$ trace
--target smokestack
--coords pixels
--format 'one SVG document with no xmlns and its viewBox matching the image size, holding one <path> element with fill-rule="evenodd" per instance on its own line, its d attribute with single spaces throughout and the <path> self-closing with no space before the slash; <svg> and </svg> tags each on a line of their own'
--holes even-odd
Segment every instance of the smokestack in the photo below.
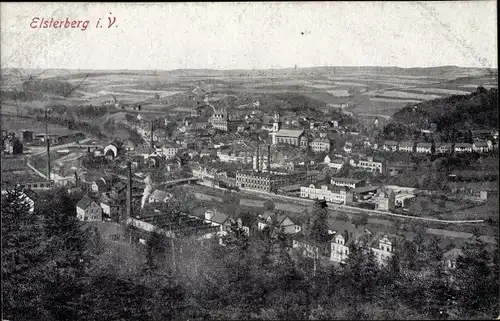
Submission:
<svg viewBox="0 0 500 321">
<path fill-rule="evenodd" d="M 79 180 L 77 172 L 75 170 L 74 174 L 75 180 L 75 186 L 79 186 Z"/>
<path fill-rule="evenodd" d="M 51 173 L 50 154 L 50 145 L 48 131 L 48 118 L 47 109 L 45 109 L 45 132 L 46 136 L 45 137 L 46 141 L 47 153 L 47 172 L 48 178 L 50 181 L 51 177 Z"/>
<path fill-rule="evenodd" d="M 266 151 L 268 152 L 267 155 L 267 169 L 270 174 L 271 170 L 270 164 L 271 152 L 271 147 L 269 144 L 267 147 L 268 150 Z"/>
<path fill-rule="evenodd" d="M 126 207 L 127 205 L 126 213 L 127 217 L 125 218 L 127 219 L 132 217 L 132 176 L 131 161 L 127 162 L 127 173 L 128 177 L 127 190 L 127 202 Z"/>
<path fill-rule="evenodd" d="M 151 147 L 154 151 L 154 134 L 153 136 L 154 128 L 154 120 L 152 120 L 151 123 Z"/>
</svg>

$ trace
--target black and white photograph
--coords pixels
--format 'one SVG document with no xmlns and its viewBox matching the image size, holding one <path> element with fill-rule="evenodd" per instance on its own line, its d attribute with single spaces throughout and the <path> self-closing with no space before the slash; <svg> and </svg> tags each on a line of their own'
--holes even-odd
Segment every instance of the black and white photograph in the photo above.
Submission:
<svg viewBox="0 0 500 321">
<path fill-rule="evenodd" d="M 490 0 L 471 1 L 155 2 L 4 2 L 0 3 L 1 225 L 1 321 L 337 320 L 500 320 L 499 231 L 499 162 L 497 1 Z"/>
</svg>

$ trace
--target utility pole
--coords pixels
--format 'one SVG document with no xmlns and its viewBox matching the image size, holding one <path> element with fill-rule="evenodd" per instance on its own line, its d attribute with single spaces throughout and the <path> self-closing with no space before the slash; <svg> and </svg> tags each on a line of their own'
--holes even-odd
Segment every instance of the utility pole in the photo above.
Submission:
<svg viewBox="0 0 500 321">
<path fill-rule="evenodd" d="M 48 132 L 48 112 L 46 107 L 45 109 L 45 130 L 46 138 L 45 136 L 46 141 L 47 155 L 47 172 L 48 178 L 50 181 L 51 177 L 51 173 L 50 154 L 50 144 Z"/>
</svg>

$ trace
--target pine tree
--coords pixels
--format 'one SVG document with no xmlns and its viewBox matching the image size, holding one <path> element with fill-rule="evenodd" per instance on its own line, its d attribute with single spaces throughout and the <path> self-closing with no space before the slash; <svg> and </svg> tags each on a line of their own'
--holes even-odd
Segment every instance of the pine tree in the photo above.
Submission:
<svg viewBox="0 0 500 321">
<path fill-rule="evenodd" d="M 499 288 L 498 287 L 498 268 L 493 266 L 495 261 L 486 249 L 486 245 L 480 239 L 470 239 L 463 248 L 463 255 L 457 258 L 457 268 L 455 272 L 456 285 L 458 292 L 458 305 L 464 314 L 470 317 L 475 317 L 483 315 L 493 316 L 497 313 Z"/>
<path fill-rule="evenodd" d="M 2 311 L 4 319 L 17 319 L 46 320 L 51 318 L 49 312 L 45 310 L 42 303 L 44 298 L 43 269 L 46 263 L 46 251 L 47 240 L 43 230 L 43 217 L 29 211 L 29 206 L 21 199 L 22 191 L 17 188 L 2 195 L 1 202 L 2 213 L 1 217 L 2 245 Z"/>
<path fill-rule="evenodd" d="M 43 225 L 47 239 L 47 263 L 44 269 L 44 277 L 45 291 L 44 304 L 56 319 L 76 319 L 81 312 L 79 301 L 85 287 L 83 280 L 86 268 L 90 265 L 95 253 L 90 252 L 91 241 L 91 230 L 76 219 L 75 210 L 75 201 L 69 198 L 62 190 L 53 191 L 50 198 L 46 197 L 41 199 L 36 210 L 44 219 Z"/>
</svg>

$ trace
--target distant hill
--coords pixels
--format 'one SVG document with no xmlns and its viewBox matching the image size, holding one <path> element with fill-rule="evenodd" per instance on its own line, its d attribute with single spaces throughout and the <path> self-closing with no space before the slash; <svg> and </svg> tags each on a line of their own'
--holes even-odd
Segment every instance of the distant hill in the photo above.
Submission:
<svg viewBox="0 0 500 321">
<path fill-rule="evenodd" d="M 85 70 L 55 69 L 41 70 L 14 68 L 6 68 L 1 71 L 3 75 L 13 74 L 26 76 L 29 75 L 39 75 L 45 78 L 66 76 L 70 74 L 88 75 L 90 77 L 100 76 L 109 74 L 169 76 L 198 77 L 202 76 L 215 77 L 261 76 L 279 76 L 302 75 L 324 75 L 347 74 L 374 74 L 400 76 L 418 76 L 447 78 L 454 79 L 460 77 L 481 76 L 481 75 L 497 77 L 498 70 L 489 68 L 476 68 L 452 66 L 427 67 L 417 68 L 383 67 L 371 66 L 318 66 L 320 67 L 294 68 L 268 69 L 237 69 L 227 70 L 205 69 L 186 69 L 164 70 Z"/>
<path fill-rule="evenodd" d="M 476 129 L 489 129 L 498 128 L 498 105 L 497 88 L 492 88 L 488 90 L 482 87 L 478 87 L 477 90 L 468 95 L 455 95 L 404 107 L 393 115 L 390 122 L 405 125 L 413 125 L 417 128 L 429 128 L 430 123 L 436 123 L 438 131 Z"/>
</svg>

